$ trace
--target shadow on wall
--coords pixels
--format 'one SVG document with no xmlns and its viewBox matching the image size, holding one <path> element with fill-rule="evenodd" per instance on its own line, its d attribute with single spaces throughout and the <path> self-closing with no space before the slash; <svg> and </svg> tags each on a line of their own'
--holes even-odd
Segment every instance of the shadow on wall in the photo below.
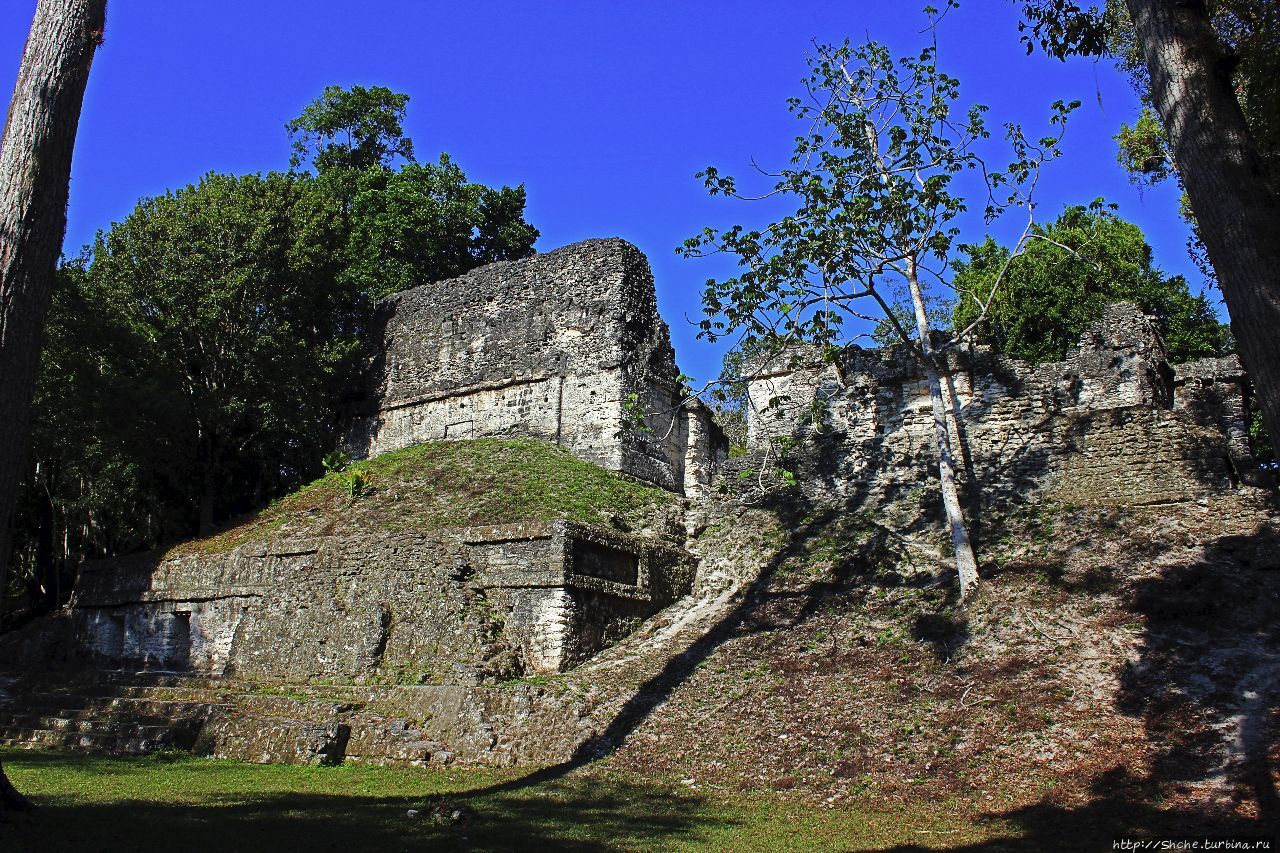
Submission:
<svg viewBox="0 0 1280 853">
<path fill-rule="evenodd" d="M 785 629 L 802 623 L 835 596 L 848 598 L 851 588 L 908 583 L 937 586 L 938 578 L 920 574 L 907 579 L 884 567 L 878 558 L 884 548 L 893 548 L 897 535 L 877 524 L 863 541 L 863 547 L 843 558 L 829 581 L 810 585 L 802 592 L 786 584 L 776 584 L 781 570 L 793 559 L 803 556 L 816 534 L 827 530 L 844 514 L 839 507 L 818 507 L 798 492 L 772 492 L 761 507 L 776 514 L 790 533 L 789 541 L 739 595 L 738 602 L 719 621 L 681 653 L 669 660 L 662 670 L 639 686 L 601 734 L 581 744 L 569 760 L 476 792 L 482 794 L 516 791 L 556 780 L 599 759 L 620 746 L 725 642 L 752 634 Z M 937 647 L 957 648 L 966 637 L 962 624 L 937 637 Z M 794 605 L 783 623 L 769 613 L 770 605 L 782 599 Z M 958 589 L 945 592 L 945 603 L 953 602 Z"/>
<path fill-rule="evenodd" d="M 1056 850 L 1109 849 L 1114 837 L 1136 834 L 1232 834 L 1251 837 L 1280 824 L 1274 775 L 1280 732 L 1275 721 L 1280 674 L 1280 572 L 1264 572 L 1234 557 L 1230 562 L 1211 561 L 1167 571 L 1123 589 L 1127 608 L 1144 620 L 1140 657 L 1125 674 L 1115 701 L 1121 713 L 1141 716 L 1155 759 L 1147 774 L 1117 767 L 1093 779 L 1086 804 L 1074 805 L 1052 799 L 986 816 L 1016 825 L 1018 833 L 956 850 Z M 834 602 L 847 603 L 874 586 L 938 585 L 936 575 L 899 576 L 875 558 L 875 549 L 894 548 L 895 534 L 879 527 L 867 541 L 868 549 L 839 564 L 830 580 L 798 589 L 782 582 L 778 570 L 804 550 L 807 538 L 824 531 L 841 516 L 837 509 L 820 509 L 801 501 L 802 509 L 783 501 L 770 507 L 796 534 L 720 623 L 643 685 L 599 737 L 581 747 L 570 761 L 482 790 L 479 795 L 515 792 L 556 780 L 620 747 L 723 643 L 752 634 L 791 629 Z M 965 620 L 947 614 L 956 592 L 951 586 L 938 596 L 937 612 L 920 613 L 914 624 L 915 639 L 929 643 L 940 662 L 950 660 L 970 638 Z M 1262 527 L 1251 537 L 1225 537 L 1211 544 L 1207 552 L 1280 553 L 1280 530 Z M 1238 781 L 1237 801 L 1246 807 L 1238 811 L 1196 802 L 1196 784 L 1218 780 L 1223 774 Z M 926 849 L 909 845 L 891 849 L 905 851 Z"/>
</svg>

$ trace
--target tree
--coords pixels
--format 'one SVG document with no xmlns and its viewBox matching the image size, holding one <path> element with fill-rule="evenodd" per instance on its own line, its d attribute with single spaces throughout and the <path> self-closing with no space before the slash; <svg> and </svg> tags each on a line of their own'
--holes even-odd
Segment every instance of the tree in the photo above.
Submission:
<svg viewBox="0 0 1280 853">
<path fill-rule="evenodd" d="M 958 496 L 950 425 L 960 415 L 949 391 L 945 347 L 933 337 L 925 295 L 930 283 L 946 282 L 949 262 L 958 234 L 954 221 L 967 207 L 953 182 L 967 175 L 983 177 L 988 221 L 1017 206 L 1027 209 L 1040 164 L 1056 155 L 1060 134 L 1031 143 L 1015 125 L 1007 127 L 1014 160 L 1003 172 L 988 171 L 977 150 L 988 135 L 980 105 L 958 114 L 959 82 L 938 69 L 936 44 L 895 62 L 885 47 L 872 42 L 854 49 L 848 42 L 839 47 L 819 46 L 805 83 L 809 98 L 790 100 L 790 111 L 806 125 L 789 162 L 765 196 L 794 200 L 796 211 L 759 230 L 736 226 L 723 231 L 707 228 L 679 250 L 688 257 L 720 252 L 734 256 L 742 269 L 736 277 L 706 283 L 702 335 L 712 338 L 741 333 L 749 346 L 775 352 L 798 340 L 813 342 L 831 356 L 842 341 L 845 318 L 883 319 L 915 355 L 926 373 L 933 409 L 940 489 L 963 599 L 977 588 L 977 567 Z M 710 166 L 701 175 L 710 193 L 740 197 L 735 180 Z M 891 303 L 894 286 L 907 289 L 915 330 L 901 322 Z M 1052 122 L 1061 130 L 1072 106 L 1055 104 Z"/>
<path fill-rule="evenodd" d="M 42 332 L 65 229 L 72 152 L 90 66 L 105 29 L 105 0 L 41 0 L 36 8 L 0 144 L 0 608 L 6 584 L 12 516 L 25 463 L 33 389 L 38 365 Z M 0 807 L 23 808 L 31 806 L 9 783 L 0 764 Z"/>
<path fill-rule="evenodd" d="M 497 261 L 531 255 L 539 231 L 522 218 L 527 200 L 523 186 L 494 188 L 468 182 L 464 173 L 447 154 L 442 154 L 436 164 L 409 164 L 397 172 L 373 168 L 358 174 L 351 202 L 347 270 L 362 289 L 383 297 L 422 283 L 454 278 L 473 268 Z"/>
<path fill-rule="evenodd" d="M 1273 331 L 1280 326 L 1280 200 L 1262 140 L 1273 140 L 1278 115 L 1276 77 L 1265 70 L 1275 62 L 1276 11 L 1273 3 L 1213 2 L 1202 0 L 1125 0 L 1124 8 L 1145 67 L 1150 100 L 1164 130 L 1170 154 L 1228 309 L 1241 358 L 1256 388 L 1263 419 L 1272 437 L 1280 433 L 1280 339 Z M 1118 17 L 1095 5 L 1081 7 L 1067 0 L 1025 0 L 1024 7 L 1032 39 L 1060 58 L 1075 54 L 1102 55 L 1109 52 L 1107 38 Z M 1251 71 L 1250 86 L 1237 85 L 1242 65 Z M 1239 38 L 1252 32 L 1271 34 L 1261 41 Z M 1245 30 L 1231 29 L 1244 21 Z"/>
<path fill-rule="evenodd" d="M 319 173 L 338 170 L 361 171 L 377 166 L 390 168 L 397 157 L 413 162 L 413 142 L 404 136 L 403 125 L 409 96 L 380 86 L 368 88 L 356 85 L 346 90 L 336 85 L 326 87 L 321 96 L 306 107 L 301 115 L 286 124 L 286 129 L 293 141 L 293 166 L 310 165 Z"/>
<path fill-rule="evenodd" d="M 311 166 L 323 186 L 340 202 L 347 245 L 344 263 L 347 275 L 355 278 L 364 290 L 382 297 L 421 283 L 448 279 L 480 265 L 530 255 L 539 232 L 522 219 L 526 202 L 524 186 L 495 189 L 467 182 L 464 172 L 444 153 L 435 164 L 415 163 L 413 141 L 404 135 L 403 127 L 409 96 L 381 87 L 344 89 L 331 85 L 296 118 L 285 125 L 294 146 L 292 167 Z M 395 169 L 397 159 L 406 161 Z"/>
<path fill-rule="evenodd" d="M 150 352 L 144 340 L 130 334 L 96 298 L 82 262 L 61 267 L 46 325 L 47 331 L 33 407 L 31 461 L 19 508 L 11 568 L 26 589 L 27 613 L 5 612 L 12 624 L 59 606 L 72 586 L 75 564 L 82 557 L 130 551 L 156 541 L 164 532 L 185 529 L 185 519 L 174 517 L 172 496 L 149 480 L 153 462 L 167 450 L 147 438 L 157 432 L 151 421 L 153 409 L 142 385 L 128 381 L 136 366 L 145 364 Z"/>
<path fill-rule="evenodd" d="M 955 306 L 954 324 L 961 328 L 970 325 L 983 309 L 978 295 L 990 293 L 997 276 L 1005 269 L 1005 281 L 988 307 L 987 321 L 976 331 L 979 339 L 1007 355 L 1034 363 L 1062 359 L 1084 331 L 1101 317 L 1104 306 L 1115 301 L 1132 301 L 1157 320 L 1171 361 L 1175 363 L 1224 353 L 1230 344 L 1209 300 L 1203 295 L 1192 295 L 1182 276 L 1167 277 L 1154 264 L 1152 251 L 1139 228 L 1115 215 L 1113 209 L 1098 201 L 1087 207 L 1067 207 L 1054 222 L 1034 228 L 1039 239 L 1030 242 L 1020 257 L 1010 260 L 1011 251 L 989 237 L 983 243 L 963 248 L 969 257 L 956 262 L 954 282 L 961 297 Z"/>
<path fill-rule="evenodd" d="M 276 492 L 281 483 L 296 485 L 324 452 L 335 428 L 334 399 L 353 368 L 371 306 L 369 296 L 343 282 L 334 248 L 343 237 L 334 205 L 309 177 L 276 173 L 239 177 L 211 174 L 192 187 L 140 202 L 133 213 L 95 241 L 83 286 L 131 357 L 113 367 L 116 382 L 136 401 L 152 447 L 143 467 L 167 482 L 169 493 L 189 496 L 199 532 L 207 533 L 228 510 L 247 509 L 254 496 Z"/>
</svg>

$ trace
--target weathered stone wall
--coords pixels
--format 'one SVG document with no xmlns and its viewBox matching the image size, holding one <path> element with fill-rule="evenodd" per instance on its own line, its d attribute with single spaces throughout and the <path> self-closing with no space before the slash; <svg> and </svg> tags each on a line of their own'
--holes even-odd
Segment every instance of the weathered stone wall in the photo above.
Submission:
<svg viewBox="0 0 1280 853">
<path fill-rule="evenodd" d="M 1155 327 L 1132 304 L 1113 304 L 1064 361 L 1034 367 L 981 350 L 954 352 L 949 363 L 961 417 L 961 434 L 951 434 L 963 467 L 962 478 L 979 486 L 985 499 L 1000 502 L 1048 489 L 1066 501 L 1124 504 L 1159 503 L 1227 489 L 1253 476 L 1245 429 L 1244 376 L 1237 358 L 1207 359 L 1174 369 L 1168 364 Z M 822 364 L 789 355 L 775 357 L 776 365 L 758 364 L 749 386 L 749 442 L 760 456 L 782 436 L 801 440 L 810 450 L 801 485 L 814 496 L 839 497 L 872 509 L 894 502 L 937 476 L 931 400 L 920 366 L 905 349 L 865 350 L 854 347 L 842 354 L 837 364 Z"/>
<path fill-rule="evenodd" d="M 60 645 L 38 637 L 45 654 L 58 645 L 68 661 L 284 680 L 471 684 L 570 668 L 626 635 L 645 619 L 689 592 L 694 566 L 685 552 L 644 538 L 576 523 L 552 522 L 452 530 L 433 535 L 374 533 L 358 537 L 328 537 L 245 546 L 225 554 L 103 561 L 85 566 L 65 624 L 72 635 Z M 21 643 L 9 647 L 10 657 L 29 662 L 34 650 Z"/>
<path fill-rule="evenodd" d="M 354 456 L 369 456 L 428 440 L 505 436 L 530 436 L 557 442 L 581 458 L 674 491 L 695 493 L 708 483 L 715 456 L 724 452 L 723 441 L 704 406 L 682 404 L 668 328 L 657 312 L 653 278 L 644 254 L 622 239 L 590 240 L 524 260 L 491 264 L 456 279 L 424 285 L 393 296 L 382 307 L 381 343 L 370 367 L 367 387 L 345 445 Z M 630 428 L 629 412 L 642 413 L 647 429 Z"/>
</svg>

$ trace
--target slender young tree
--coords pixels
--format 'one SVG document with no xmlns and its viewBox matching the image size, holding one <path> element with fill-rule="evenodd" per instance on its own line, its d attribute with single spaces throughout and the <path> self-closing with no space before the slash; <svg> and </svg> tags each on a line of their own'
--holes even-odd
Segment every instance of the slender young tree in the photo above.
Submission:
<svg viewBox="0 0 1280 853">
<path fill-rule="evenodd" d="M 960 417 L 947 372 L 947 346 L 934 338 L 926 302 L 930 286 L 950 284 L 950 262 L 959 232 L 954 222 L 968 207 L 954 182 L 968 173 L 985 192 L 983 202 L 988 222 L 1016 207 L 1031 212 L 1030 200 L 1041 164 L 1056 155 L 1066 117 L 1074 105 L 1055 104 L 1052 120 L 1058 133 L 1031 143 L 1015 125 L 1006 126 L 1014 160 L 1004 171 L 989 171 L 978 151 L 988 137 L 982 105 L 958 111 L 959 83 L 938 68 L 936 44 L 896 61 L 885 47 L 872 42 L 856 48 L 847 43 L 838 47 L 820 46 L 812 59 L 806 99 L 791 99 L 790 109 L 805 125 L 789 164 L 764 196 L 794 200 L 796 211 L 757 231 L 738 226 L 722 231 L 708 228 L 680 248 L 685 256 L 725 253 L 736 257 L 742 269 L 736 277 L 707 283 L 701 334 L 710 338 L 740 334 L 757 350 L 778 351 L 793 342 L 815 342 L 834 359 L 848 317 L 884 324 L 916 356 L 926 375 L 931 400 L 942 503 L 950 533 L 962 599 L 978 587 L 977 565 L 959 499 L 952 435 Z M 735 180 L 710 167 L 700 174 L 709 192 L 741 198 Z M 1001 276 L 985 292 L 972 295 L 981 306 L 969 330 L 983 320 Z M 1018 255 L 1032 235 L 1029 222 L 1012 254 Z M 892 294 L 905 289 L 909 309 L 899 310 Z"/>
<path fill-rule="evenodd" d="M 0 606 L 6 586 L 12 515 L 27 451 L 31 405 L 45 319 L 64 235 L 73 148 L 90 66 L 105 29 L 106 0 L 40 0 L 32 23 L 0 145 Z M 30 803 L 13 788 L 0 768 L 0 805 L 12 809 L 30 808 Z"/>
</svg>

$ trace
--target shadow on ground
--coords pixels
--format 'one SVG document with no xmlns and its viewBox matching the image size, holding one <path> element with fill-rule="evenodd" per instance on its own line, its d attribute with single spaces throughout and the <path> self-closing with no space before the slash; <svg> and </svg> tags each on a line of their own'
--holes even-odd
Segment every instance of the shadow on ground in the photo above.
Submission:
<svg viewBox="0 0 1280 853">
<path fill-rule="evenodd" d="M 1114 756 L 1116 768 L 1093 779 L 1087 803 L 1067 805 L 1052 799 L 986 817 L 1017 828 L 1009 837 L 956 848 L 978 850 L 1110 850 L 1114 839 L 1123 836 L 1224 836 L 1280 838 L 1280 806 L 1275 775 L 1280 758 L 1280 572 L 1261 570 L 1230 554 L 1280 545 L 1276 529 L 1260 528 L 1251 535 L 1220 537 L 1205 544 L 1204 559 L 1168 567 L 1130 579 L 1085 577 L 1075 588 L 1062 577 L 1052 581 L 1076 595 L 1092 595 L 1107 587 L 1119 593 L 1124 609 L 1138 624 L 1137 657 L 1121 674 L 1114 710 L 1142 720 L 1147 744 L 1140 754 Z M 793 508 L 785 526 L 794 534 L 736 606 L 713 628 L 641 687 L 599 738 L 584 745 L 570 761 L 486 790 L 505 793 L 557 779 L 620 746 L 723 642 L 755 631 L 785 628 L 776 618 L 764 616 L 768 601 L 795 597 L 789 621 L 798 624 L 831 598 L 848 598 L 871 585 L 904 583 L 858 558 L 838 567 L 831 580 L 800 590 L 775 583 L 780 568 L 833 521 L 827 512 Z M 918 615 L 913 638 L 930 644 L 943 663 L 968 641 L 968 627 L 951 606 L 955 592 L 943 582 L 934 597 L 940 611 Z M 1140 531 L 1132 534 L 1135 548 L 1143 548 Z M 888 547 L 881 532 L 875 548 Z M 908 845 L 895 850 L 926 849 Z"/>
<path fill-rule="evenodd" d="M 370 796 L 369 789 L 386 789 L 375 776 L 363 780 L 341 768 L 306 768 L 290 787 L 306 788 L 311 781 L 319 791 L 283 790 L 249 768 L 243 776 L 228 780 L 237 765 L 183 758 L 157 775 L 157 759 L 107 759 L 42 752 L 7 755 L 9 766 L 23 774 L 89 774 L 101 778 L 103 803 L 81 795 L 37 794 L 38 812 L 8 816 L 0 826 L 0 849 L 20 853 L 31 851 L 150 851 L 176 849 L 187 851 L 379 851 L 484 850 L 488 851 L 662 849 L 678 846 L 702 847 L 707 831 L 732 831 L 734 818 L 696 795 L 659 786 L 578 776 L 522 792 L 492 793 L 467 797 L 468 813 L 460 822 L 441 825 L 406 814 L 429 803 L 430 776 L 417 790 L 398 796 Z M 457 789 L 460 804 L 467 782 L 436 780 L 437 790 Z M 161 784 L 161 790 L 142 791 L 130 786 L 131 775 L 140 784 Z M 57 780 L 46 777 L 52 791 L 57 789 Z"/>
</svg>

